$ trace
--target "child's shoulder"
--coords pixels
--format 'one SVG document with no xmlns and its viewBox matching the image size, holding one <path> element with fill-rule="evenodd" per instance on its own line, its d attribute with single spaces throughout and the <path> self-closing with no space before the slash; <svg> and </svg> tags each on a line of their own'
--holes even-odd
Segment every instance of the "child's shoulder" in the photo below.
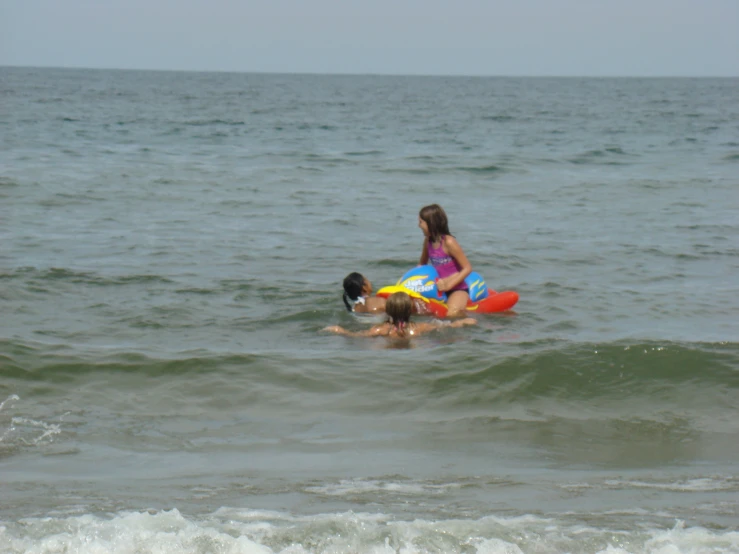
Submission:
<svg viewBox="0 0 739 554">
<path fill-rule="evenodd" d="M 389 323 L 385 322 L 386 323 L 377 324 L 371 328 L 370 333 L 373 336 L 383 336 L 388 335 L 393 326 Z"/>
<path fill-rule="evenodd" d="M 386 299 L 382 297 L 377 296 L 368 297 L 365 301 L 364 311 L 372 313 L 380 312 L 384 312 L 386 303 Z"/>
<path fill-rule="evenodd" d="M 443 238 L 443 243 L 445 247 L 459 247 L 459 243 L 453 235 L 444 235 Z"/>
</svg>

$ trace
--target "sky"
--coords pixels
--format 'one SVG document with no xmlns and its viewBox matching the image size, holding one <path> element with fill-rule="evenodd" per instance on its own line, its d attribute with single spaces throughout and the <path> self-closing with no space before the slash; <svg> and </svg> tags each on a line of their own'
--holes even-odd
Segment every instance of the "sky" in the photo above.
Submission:
<svg viewBox="0 0 739 554">
<path fill-rule="evenodd" d="M 0 0 L 0 66 L 70 67 L 288 73 L 549 76 L 739 76 L 739 0 L 173 0 Z"/>
</svg>

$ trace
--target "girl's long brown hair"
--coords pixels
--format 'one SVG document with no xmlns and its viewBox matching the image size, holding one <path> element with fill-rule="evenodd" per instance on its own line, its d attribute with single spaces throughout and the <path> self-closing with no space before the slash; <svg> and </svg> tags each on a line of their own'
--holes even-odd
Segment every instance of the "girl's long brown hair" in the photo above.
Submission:
<svg viewBox="0 0 739 554">
<path fill-rule="evenodd" d="M 437 204 L 432 204 L 422 208 L 419 213 L 419 217 L 428 225 L 429 237 L 429 241 L 433 243 L 438 241 L 444 235 L 451 235 L 448 226 L 448 220 L 445 212 L 442 207 Z"/>
</svg>

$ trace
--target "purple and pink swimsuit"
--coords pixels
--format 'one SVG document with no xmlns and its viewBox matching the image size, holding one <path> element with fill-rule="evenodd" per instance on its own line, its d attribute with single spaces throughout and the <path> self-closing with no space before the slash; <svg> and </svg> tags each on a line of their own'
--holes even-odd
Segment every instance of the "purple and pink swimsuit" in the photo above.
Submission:
<svg viewBox="0 0 739 554">
<path fill-rule="evenodd" d="M 439 246 L 434 248 L 430 239 L 427 247 L 429 263 L 437 270 L 439 277 L 443 279 L 461 271 L 461 267 L 453 257 L 444 252 L 443 247 L 445 236 L 442 234 Z M 447 294 L 457 290 L 461 290 L 468 291 L 468 285 L 463 281 L 447 292 Z"/>
</svg>

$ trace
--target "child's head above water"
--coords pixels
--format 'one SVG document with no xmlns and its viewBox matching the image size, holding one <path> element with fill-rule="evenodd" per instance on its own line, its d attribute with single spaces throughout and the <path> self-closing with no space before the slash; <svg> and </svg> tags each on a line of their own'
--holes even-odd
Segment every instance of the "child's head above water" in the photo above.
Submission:
<svg viewBox="0 0 739 554">
<path fill-rule="evenodd" d="M 343 292 L 343 300 L 348 310 L 352 312 L 352 307 L 348 301 L 356 302 L 360 297 L 369 295 L 372 291 L 372 283 L 361 274 L 356 272 L 352 272 L 343 281 L 344 294 Z"/>
<path fill-rule="evenodd" d="M 404 292 L 396 292 L 389 296 L 386 305 L 386 313 L 391 318 L 393 326 L 401 328 L 408 324 L 409 322 L 412 310 L 412 302 L 410 296 Z"/>
</svg>

